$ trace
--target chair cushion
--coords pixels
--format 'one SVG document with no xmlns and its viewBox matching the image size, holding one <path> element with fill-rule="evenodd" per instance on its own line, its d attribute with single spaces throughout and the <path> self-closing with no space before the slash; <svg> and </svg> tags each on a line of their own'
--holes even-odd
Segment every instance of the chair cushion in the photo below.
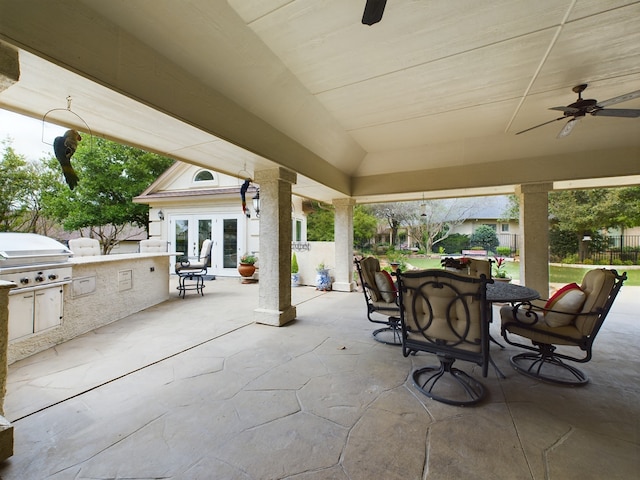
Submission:
<svg viewBox="0 0 640 480">
<path fill-rule="evenodd" d="M 561 313 L 549 311 L 545 313 L 544 320 L 547 325 L 551 327 L 559 327 L 569 325 L 576 317 L 585 301 L 586 295 L 576 283 L 571 283 L 561 288 L 549 299 L 545 305 L 545 309 L 561 311 L 567 313 Z"/>
<path fill-rule="evenodd" d="M 377 288 L 382 298 L 385 302 L 390 303 L 394 302 L 396 297 L 396 289 L 391 277 L 388 272 L 384 271 L 375 272 L 375 280 Z"/>
<path fill-rule="evenodd" d="M 378 291 L 375 281 L 375 273 L 380 271 L 379 262 L 375 257 L 366 257 L 360 261 L 363 283 L 367 285 L 367 289 L 372 301 L 375 302 L 382 300 L 381 296 Z"/>
</svg>

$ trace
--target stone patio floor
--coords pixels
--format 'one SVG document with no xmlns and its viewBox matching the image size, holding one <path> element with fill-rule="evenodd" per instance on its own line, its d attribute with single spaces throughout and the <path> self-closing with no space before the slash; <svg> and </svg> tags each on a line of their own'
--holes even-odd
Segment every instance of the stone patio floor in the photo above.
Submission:
<svg viewBox="0 0 640 480">
<path fill-rule="evenodd" d="M 483 380 L 478 368 L 463 362 L 455 364 L 480 379 L 489 390 L 489 398 L 477 407 L 452 407 L 428 399 L 416 390 L 408 376 L 412 367 L 435 363 L 435 357 L 424 354 L 404 359 L 400 348 L 374 342 L 361 293 L 319 292 L 309 286 L 292 289 L 298 319 L 281 329 L 252 322 L 258 299 L 258 285 L 241 285 L 237 279 L 221 278 L 206 282 L 205 296 L 190 294 L 180 300 L 173 289 L 170 300 L 11 365 L 4 414 L 15 427 L 15 455 L 0 465 L 1 480 L 75 479 L 290 479 L 303 480 L 440 479 L 571 480 L 640 478 L 640 358 L 637 347 L 640 342 L 640 287 L 624 287 L 596 341 L 594 359 L 582 367 L 592 380 L 585 388 L 551 386 L 519 375 L 507 363 L 517 349 L 492 347 L 493 359 L 508 378 L 500 379 L 492 368 Z M 499 338 L 497 321 L 492 326 L 493 336 Z"/>
</svg>

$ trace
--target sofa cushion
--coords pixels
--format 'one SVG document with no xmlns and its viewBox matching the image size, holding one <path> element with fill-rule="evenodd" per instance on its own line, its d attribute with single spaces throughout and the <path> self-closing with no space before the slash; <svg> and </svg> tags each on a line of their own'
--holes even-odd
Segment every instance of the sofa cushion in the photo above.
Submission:
<svg viewBox="0 0 640 480">
<path fill-rule="evenodd" d="M 394 284 L 390 276 L 387 272 L 383 271 L 375 272 L 375 279 L 376 285 L 380 294 L 385 302 L 390 303 L 394 302 L 396 297 L 396 289 Z"/>
<path fill-rule="evenodd" d="M 576 283 L 571 283 L 558 290 L 546 303 L 544 308 L 550 310 L 545 313 L 544 320 L 547 325 L 551 327 L 559 327 L 569 325 L 580 311 L 586 299 L 586 295 Z"/>
</svg>

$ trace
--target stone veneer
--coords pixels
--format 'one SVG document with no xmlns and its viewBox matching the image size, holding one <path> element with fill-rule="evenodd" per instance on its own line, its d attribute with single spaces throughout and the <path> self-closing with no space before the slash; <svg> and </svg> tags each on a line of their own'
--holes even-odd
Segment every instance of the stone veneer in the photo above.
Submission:
<svg viewBox="0 0 640 480">
<path fill-rule="evenodd" d="M 73 282 L 64 286 L 63 296 L 64 308 L 63 319 L 61 325 L 33 335 L 14 340 L 7 347 L 7 360 L 9 364 L 56 345 L 169 299 L 169 253 L 147 253 L 81 257 L 71 259 Z"/>
</svg>

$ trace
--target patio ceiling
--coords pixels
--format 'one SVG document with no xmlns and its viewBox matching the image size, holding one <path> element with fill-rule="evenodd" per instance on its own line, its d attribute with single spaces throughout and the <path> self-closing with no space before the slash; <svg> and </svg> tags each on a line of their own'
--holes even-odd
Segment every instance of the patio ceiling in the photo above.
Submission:
<svg viewBox="0 0 640 480">
<path fill-rule="evenodd" d="M 324 201 L 352 195 L 359 202 L 470 195 L 509 193 L 520 183 L 553 182 L 556 187 L 640 184 L 640 118 L 587 117 L 566 138 L 555 139 L 565 121 L 559 121 L 517 136 L 516 132 L 563 115 L 547 109 L 576 101 L 572 86 L 589 83 L 584 97 L 602 101 L 640 88 L 640 2 L 607 0 L 471 1 L 388 0 L 382 21 L 370 27 L 360 23 L 365 1 L 323 0 L 140 0 L 132 1 L 74 0 L 21 2 L 0 0 L 0 40 L 20 49 L 20 80 L 0 93 L 0 107 L 86 131 L 87 123 L 92 133 L 234 175 L 280 165 L 298 172 L 297 194 Z M 614 108 L 640 108 L 638 97 Z M 72 114 L 65 109 L 70 95 Z"/>
</svg>

